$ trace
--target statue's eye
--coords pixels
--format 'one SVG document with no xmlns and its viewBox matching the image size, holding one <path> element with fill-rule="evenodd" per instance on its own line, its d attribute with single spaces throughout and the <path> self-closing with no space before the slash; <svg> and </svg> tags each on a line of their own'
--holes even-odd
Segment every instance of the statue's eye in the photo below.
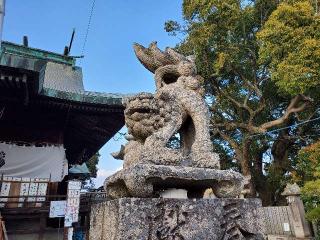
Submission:
<svg viewBox="0 0 320 240">
<path fill-rule="evenodd" d="M 179 75 L 172 73 L 167 73 L 163 75 L 163 81 L 166 85 L 167 84 L 175 83 L 179 77 Z"/>
</svg>

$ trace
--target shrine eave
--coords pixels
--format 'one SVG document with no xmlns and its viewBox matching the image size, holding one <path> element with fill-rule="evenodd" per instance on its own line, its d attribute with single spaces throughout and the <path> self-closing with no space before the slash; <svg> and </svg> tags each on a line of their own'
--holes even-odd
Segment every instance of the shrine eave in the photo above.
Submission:
<svg viewBox="0 0 320 240">
<path fill-rule="evenodd" d="M 63 142 L 66 149 L 66 155 L 70 164 L 86 162 L 92 156 L 111 138 L 124 126 L 124 112 L 123 99 L 128 95 L 122 94 L 93 92 L 84 90 L 81 68 L 75 65 L 76 59 L 73 57 L 7 42 L 2 42 L 0 53 L 0 104 L 7 107 L 4 116 L 0 121 L 3 128 L 8 130 L 0 135 L 8 141 L 13 135 L 13 131 L 17 131 L 16 136 L 20 138 L 18 127 L 26 131 L 26 141 L 31 141 L 35 138 L 44 138 L 55 129 L 63 132 L 64 138 Z M 47 131 L 39 131 L 40 128 Z"/>
<path fill-rule="evenodd" d="M 91 91 L 86 91 L 83 86 L 82 73 L 82 69 L 76 66 L 76 58 L 74 57 L 30 47 L 9 42 L 3 41 L 1 45 L 0 56 L 0 71 L 1 75 L 0 84 L 0 88 L 12 91 L 16 91 L 20 88 L 28 90 L 27 94 L 43 96 L 72 103 L 79 104 L 79 103 L 88 104 L 106 105 L 118 106 L 122 109 L 122 99 L 127 96 L 123 94 L 95 92 Z"/>
<path fill-rule="evenodd" d="M 83 105 L 90 106 L 97 105 L 99 109 L 110 106 L 124 110 L 122 100 L 129 95 L 124 94 L 106 93 L 102 93 L 89 91 L 73 92 L 63 91 L 44 87 L 42 82 L 38 82 L 38 77 L 39 73 L 35 71 L 12 67 L 0 65 L 0 90 L 6 93 L 14 98 L 19 91 L 23 94 L 28 95 L 28 98 L 37 96 L 41 97 L 41 96 L 45 97 L 52 102 L 56 102 L 56 104 L 63 103 L 76 106 Z M 11 95 L 14 91 L 15 95 Z"/>
<path fill-rule="evenodd" d="M 82 93 L 77 93 L 62 91 L 54 89 L 47 88 L 43 88 L 41 92 L 41 96 L 42 95 L 54 98 L 61 99 L 78 102 L 88 103 L 95 104 L 116 105 L 122 106 L 122 102 L 123 98 L 127 95 L 120 94 L 104 93 L 100 93 L 88 91 L 80 92 Z"/>
</svg>

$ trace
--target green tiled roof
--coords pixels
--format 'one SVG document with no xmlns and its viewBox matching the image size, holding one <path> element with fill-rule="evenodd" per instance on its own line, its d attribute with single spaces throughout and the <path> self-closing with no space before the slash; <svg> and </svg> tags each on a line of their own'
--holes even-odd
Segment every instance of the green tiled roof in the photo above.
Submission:
<svg viewBox="0 0 320 240">
<path fill-rule="evenodd" d="M 39 73 L 39 94 L 50 97 L 64 100 L 95 104 L 118 105 L 122 105 L 122 98 L 126 96 L 122 94 L 104 93 L 85 91 L 83 86 L 82 71 L 80 67 L 75 66 L 76 61 L 74 57 L 64 55 L 16 44 L 8 42 L 2 42 L 0 54 L 0 65 L 31 70 Z"/>
<path fill-rule="evenodd" d="M 74 57 L 43 50 L 13 43 L 4 41 L 2 41 L 1 44 L 1 52 L 7 54 L 14 55 L 27 58 L 32 58 L 42 60 L 55 62 L 68 65 L 75 66 L 76 60 Z"/>
<path fill-rule="evenodd" d="M 86 91 L 77 93 L 73 92 L 69 92 L 52 89 L 47 88 L 43 88 L 40 94 L 50 97 L 67 100 L 73 101 L 90 103 L 97 104 L 118 105 L 122 105 L 122 100 L 125 95 L 121 94 L 106 93 L 102 93 Z"/>
</svg>

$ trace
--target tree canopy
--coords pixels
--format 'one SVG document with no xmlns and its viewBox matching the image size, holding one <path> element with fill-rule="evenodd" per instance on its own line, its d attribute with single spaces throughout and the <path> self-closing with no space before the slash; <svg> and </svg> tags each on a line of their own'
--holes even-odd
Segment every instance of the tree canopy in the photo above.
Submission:
<svg viewBox="0 0 320 240">
<path fill-rule="evenodd" d="M 277 48 L 282 48 L 285 52 L 284 56 L 272 55 L 274 50 L 269 43 L 274 38 L 268 38 L 268 31 L 272 32 L 272 23 L 281 25 L 280 20 L 286 19 L 285 15 L 277 20 L 278 12 L 286 5 L 280 4 L 278 0 L 262 0 L 252 1 L 230 0 L 204 0 L 200 1 L 184 0 L 183 5 L 183 12 L 184 22 L 180 24 L 170 19 L 165 25 L 165 29 L 172 35 L 184 38 L 176 48 L 182 53 L 194 56 L 199 72 L 205 79 L 206 98 L 210 106 L 211 113 L 212 139 L 216 151 L 220 154 L 223 168 L 237 168 L 245 175 L 252 178 L 250 186 L 250 195 L 255 197 L 258 193 L 265 204 L 275 204 L 279 201 L 280 193 L 289 178 L 289 174 L 295 162 L 294 156 L 301 147 L 313 141 L 315 137 L 305 137 L 305 135 L 315 136 L 318 132 L 317 123 L 300 125 L 294 128 L 290 126 L 318 116 L 315 102 L 309 96 L 312 86 L 316 86 L 316 78 L 309 79 L 312 83 L 307 85 L 308 89 L 300 86 L 305 85 L 294 79 L 299 86 L 295 86 L 291 81 L 293 87 L 286 89 L 285 78 L 281 78 L 281 82 L 275 78 L 282 62 L 287 62 L 284 58 L 294 49 L 298 49 L 302 41 L 288 42 L 284 39 L 279 38 Z M 312 21 L 304 24 L 303 29 L 308 32 L 307 28 L 316 30 Z M 295 3 L 287 1 L 288 6 L 301 7 Z M 311 6 L 302 1 L 298 1 L 306 8 Z M 300 73 L 297 71 L 285 74 L 295 74 L 297 79 Z M 280 44 L 289 44 L 288 51 L 284 46 Z M 273 131 L 280 127 L 282 131 Z M 301 58 L 308 58 L 301 53 Z M 316 17 L 311 14 L 310 18 Z"/>
<path fill-rule="evenodd" d="M 97 153 L 90 158 L 86 163 L 88 168 L 90 172 L 90 176 L 91 178 L 95 178 L 97 177 L 97 173 L 98 169 L 97 166 L 99 162 L 100 155 L 98 151 Z"/>
<path fill-rule="evenodd" d="M 320 141 L 319 141 L 300 150 L 297 159 L 297 163 L 295 171 L 293 175 L 294 176 L 293 180 L 300 183 L 302 186 L 302 198 L 305 204 L 307 212 L 307 218 L 311 221 L 315 221 L 320 223 Z"/>
<path fill-rule="evenodd" d="M 278 6 L 276 10 L 272 13 L 268 20 L 264 25 L 262 30 L 257 35 L 262 44 L 260 50 L 260 57 L 259 61 L 264 62 L 270 62 L 269 68 L 271 75 L 271 79 L 276 82 L 277 86 L 283 91 L 293 95 L 304 93 L 309 93 L 319 86 L 320 80 L 320 18 L 314 5 L 316 1 L 310 1 L 285 1 Z"/>
</svg>

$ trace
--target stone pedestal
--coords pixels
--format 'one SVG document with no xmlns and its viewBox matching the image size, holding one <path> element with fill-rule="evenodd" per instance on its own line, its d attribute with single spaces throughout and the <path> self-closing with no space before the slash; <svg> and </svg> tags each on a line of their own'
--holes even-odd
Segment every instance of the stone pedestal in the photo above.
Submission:
<svg viewBox="0 0 320 240">
<path fill-rule="evenodd" d="M 105 189 L 109 197 L 114 199 L 118 198 L 135 197 L 145 197 L 149 198 L 158 197 L 161 191 L 172 188 L 187 189 L 189 198 L 202 198 L 206 189 L 211 187 L 216 197 L 231 198 L 239 196 L 243 187 L 243 177 L 240 173 L 230 170 L 220 170 L 216 169 L 165 165 L 143 164 L 135 164 L 135 165 L 122 169 L 105 180 Z"/>
<path fill-rule="evenodd" d="M 261 207 L 261 202 L 257 199 L 200 199 L 196 200 L 188 199 L 137 198 L 122 198 L 95 205 L 92 208 L 90 220 L 90 240 L 193 240 L 215 240 L 238 239 L 263 239 L 263 223 L 258 215 L 257 208 Z"/>
</svg>

